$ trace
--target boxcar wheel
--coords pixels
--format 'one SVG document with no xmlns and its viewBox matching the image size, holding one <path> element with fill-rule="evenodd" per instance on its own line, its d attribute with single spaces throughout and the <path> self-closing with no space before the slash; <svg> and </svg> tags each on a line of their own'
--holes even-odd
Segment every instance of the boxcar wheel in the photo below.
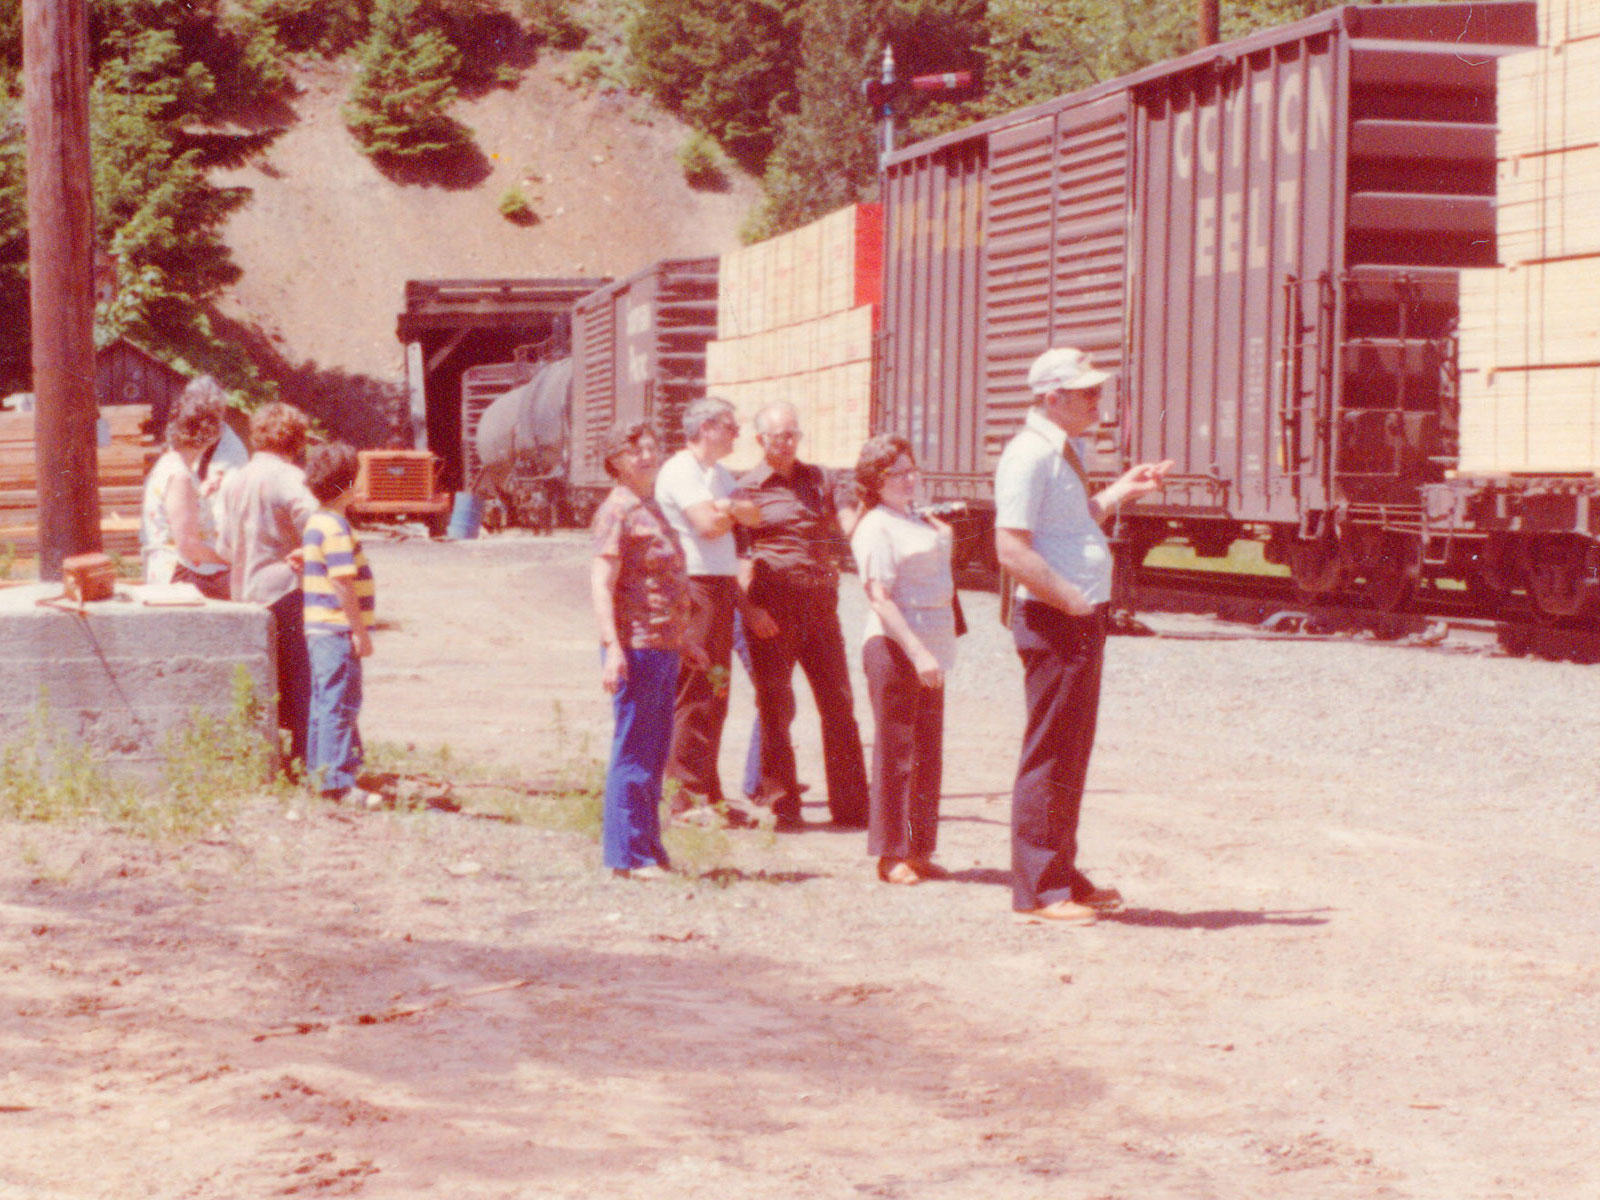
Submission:
<svg viewBox="0 0 1600 1200">
<path fill-rule="evenodd" d="M 1289 562 L 1291 577 L 1298 590 L 1307 595 L 1322 595 L 1341 590 L 1348 581 L 1348 565 L 1339 542 L 1334 537 L 1324 537 L 1313 540 L 1296 540 L 1290 549 Z"/>
</svg>

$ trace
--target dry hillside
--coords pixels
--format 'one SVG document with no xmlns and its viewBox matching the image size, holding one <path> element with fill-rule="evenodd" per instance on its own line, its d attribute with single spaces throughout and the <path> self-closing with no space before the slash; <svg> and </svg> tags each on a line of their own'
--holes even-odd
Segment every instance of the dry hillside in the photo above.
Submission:
<svg viewBox="0 0 1600 1200">
<path fill-rule="evenodd" d="M 407 278 L 626 275 L 661 258 L 719 253 L 736 246 L 738 228 L 759 192 L 752 179 L 731 174 L 725 191 L 697 191 L 686 185 L 674 155 L 688 130 L 638 97 L 570 88 L 561 81 L 565 55 L 547 55 L 525 72 L 518 86 L 460 102 L 453 112 L 474 134 L 483 155 L 479 180 L 453 185 L 395 183 L 360 154 L 338 115 L 354 75 L 352 63 L 318 64 L 303 70 L 291 117 L 263 155 L 245 167 L 217 173 L 217 183 L 250 187 L 253 201 L 232 220 L 227 237 L 244 275 L 224 304 L 230 314 L 260 334 L 290 397 L 320 412 L 335 395 L 377 394 L 404 382 L 404 353 L 394 334 Z M 519 182 L 532 200 L 539 220 L 526 226 L 511 223 L 497 209 L 502 193 Z"/>
</svg>

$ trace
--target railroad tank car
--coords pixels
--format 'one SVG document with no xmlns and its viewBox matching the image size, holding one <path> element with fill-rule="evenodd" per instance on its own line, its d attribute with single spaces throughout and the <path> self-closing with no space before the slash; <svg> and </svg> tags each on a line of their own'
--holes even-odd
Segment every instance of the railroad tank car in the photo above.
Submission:
<svg viewBox="0 0 1600 1200">
<path fill-rule="evenodd" d="M 1400 604 L 1425 566 L 1421 551 L 1422 487 L 1443 480 L 1457 452 L 1454 338 L 1459 270 L 1494 264 L 1495 58 L 1536 41 L 1536 6 L 1523 2 L 1347 7 L 1213 48 L 896 152 L 884 163 L 885 277 L 875 425 L 909 437 L 936 498 L 989 503 L 992 467 L 1030 402 L 1024 377 L 1031 358 L 1049 344 L 1078 344 L 1119 374 L 1103 398 L 1105 469 L 1144 459 L 1175 459 L 1166 492 L 1127 511 L 1116 530 L 1124 562 L 1175 535 L 1212 556 L 1246 533 L 1267 537 L 1269 558 L 1287 563 L 1305 591 L 1330 592 L 1357 581 L 1379 604 Z"/>
</svg>

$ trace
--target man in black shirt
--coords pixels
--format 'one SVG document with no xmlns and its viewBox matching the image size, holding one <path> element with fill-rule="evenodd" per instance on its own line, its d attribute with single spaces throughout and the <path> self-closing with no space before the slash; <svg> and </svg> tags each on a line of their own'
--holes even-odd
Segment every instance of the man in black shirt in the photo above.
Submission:
<svg viewBox="0 0 1600 1200">
<path fill-rule="evenodd" d="M 798 662 L 812 690 L 821 721 L 829 813 L 836 826 L 865 827 L 867 816 L 868 786 L 842 634 L 837 615 L 838 570 L 833 557 L 840 539 L 853 526 L 856 514 L 853 503 L 837 504 L 835 474 L 797 459 L 801 434 L 795 409 L 779 402 L 758 412 L 754 423 L 765 460 L 741 478 L 736 496 L 754 501 L 760 508 L 760 522 L 736 531 L 740 553 L 740 581 L 748 596 L 748 639 L 761 733 L 760 783 L 755 802 L 773 809 L 778 829 L 799 829 L 803 825 L 790 726 L 796 710 L 792 679 Z"/>
</svg>

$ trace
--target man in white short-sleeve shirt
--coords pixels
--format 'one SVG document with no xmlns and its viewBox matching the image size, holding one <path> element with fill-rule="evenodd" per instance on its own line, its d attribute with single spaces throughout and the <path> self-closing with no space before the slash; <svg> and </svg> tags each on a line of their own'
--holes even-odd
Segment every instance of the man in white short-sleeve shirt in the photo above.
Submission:
<svg viewBox="0 0 1600 1200">
<path fill-rule="evenodd" d="M 725 804 L 718 769 L 721 736 L 727 713 L 734 616 L 738 598 L 738 557 L 732 530 L 736 523 L 749 525 L 759 520 L 759 508 L 751 502 L 733 500 L 734 478 L 719 462 L 732 451 L 739 427 L 732 405 L 722 399 L 706 398 L 690 404 L 682 417 L 686 446 L 663 463 L 656 477 L 655 499 L 678 534 L 685 553 L 692 608 L 685 640 L 705 650 L 705 666 L 696 666 L 686 654 L 680 668 L 666 778 L 681 785 L 673 809 L 679 817 L 702 813 L 712 820 Z"/>
<path fill-rule="evenodd" d="M 1076 866 L 1078 818 L 1096 724 L 1112 568 L 1111 552 L 1100 523 L 1119 504 L 1157 490 L 1171 462 L 1140 464 L 1092 495 L 1074 440 L 1098 423 L 1100 387 L 1111 378 L 1077 349 L 1051 349 L 1038 356 L 1029 372 L 1029 385 L 1037 402 L 1001 456 L 996 475 L 996 550 L 1000 565 L 1016 583 L 1012 631 L 1024 667 L 1027 722 L 1012 803 L 1013 908 L 1027 920 L 1091 925 L 1099 912 L 1119 907 L 1122 896 L 1113 888 L 1097 888 Z"/>
</svg>

